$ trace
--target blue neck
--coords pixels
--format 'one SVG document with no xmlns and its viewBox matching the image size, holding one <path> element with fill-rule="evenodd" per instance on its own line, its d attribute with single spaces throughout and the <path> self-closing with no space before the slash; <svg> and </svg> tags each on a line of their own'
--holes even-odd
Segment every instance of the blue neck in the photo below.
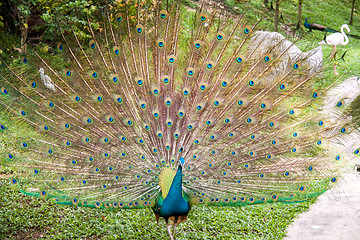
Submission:
<svg viewBox="0 0 360 240">
<path fill-rule="evenodd" d="M 310 24 L 306 21 L 308 20 L 306 17 L 304 24 L 305 27 L 308 28 L 309 28 Z"/>
<path fill-rule="evenodd" d="M 183 166 L 179 165 L 177 172 L 174 178 L 168 194 L 167 198 L 172 197 L 170 198 L 178 199 L 182 198 L 182 167 Z"/>
</svg>

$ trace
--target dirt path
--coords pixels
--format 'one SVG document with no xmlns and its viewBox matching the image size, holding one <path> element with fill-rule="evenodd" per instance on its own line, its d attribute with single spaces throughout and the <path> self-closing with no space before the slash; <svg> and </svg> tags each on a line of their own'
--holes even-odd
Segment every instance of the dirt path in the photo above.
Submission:
<svg viewBox="0 0 360 240">
<path fill-rule="evenodd" d="M 346 175 L 340 184 L 335 188 L 326 192 L 318 198 L 317 202 L 310 207 L 309 211 L 303 213 L 299 215 L 293 224 L 288 227 L 288 233 L 284 240 L 301 240 L 305 239 L 318 240 L 353 240 L 360 239 L 360 173 L 356 174 L 350 174 Z"/>
<path fill-rule="evenodd" d="M 303 213 L 299 215 L 293 224 L 288 227 L 288 233 L 284 240 L 301 240 L 305 239 L 318 240 L 360 240 L 360 169 L 356 169 L 351 173 L 344 174 L 336 187 L 328 191 L 319 197 L 315 204 L 310 207 L 309 211 Z M 334 89 L 330 90 L 330 96 L 327 100 L 330 106 L 334 106 L 339 99 L 344 99 L 347 105 L 360 94 L 360 81 L 355 76 L 346 80 Z M 348 148 L 348 151 L 344 153 L 349 157 L 353 159 L 352 165 L 360 164 L 360 157 L 354 158 L 353 152 L 354 146 L 360 147 L 360 136 L 359 131 L 354 131 L 340 142 L 340 147 L 344 149 Z M 330 108 L 324 110 L 326 116 L 335 121 L 338 114 Z M 336 147 L 337 142 L 332 142 L 333 146 Z"/>
</svg>

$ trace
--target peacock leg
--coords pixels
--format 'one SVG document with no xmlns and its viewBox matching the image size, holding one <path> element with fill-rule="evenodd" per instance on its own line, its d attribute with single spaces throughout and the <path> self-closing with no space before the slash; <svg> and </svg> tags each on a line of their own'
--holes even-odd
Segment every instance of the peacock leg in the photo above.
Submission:
<svg viewBox="0 0 360 240">
<path fill-rule="evenodd" d="M 169 234 L 171 240 L 174 240 L 173 234 L 171 232 L 171 225 L 168 220 L 169 219 L 165 219 L 166 223 L 167 230 Z"/>
<path fill-rule="evenodd" d="M 173 235 L 175 238 L 176 230 L 175 232 L 176 227 L 179 223 L 180 222 L 178 218 L 179 217 L 175 217 L 175 220 L 173 226 Z"/>
</svg>

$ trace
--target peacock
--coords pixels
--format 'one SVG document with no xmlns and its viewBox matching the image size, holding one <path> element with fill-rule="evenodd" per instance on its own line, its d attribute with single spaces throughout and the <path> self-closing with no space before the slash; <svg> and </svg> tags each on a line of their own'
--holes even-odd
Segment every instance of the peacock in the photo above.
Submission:
<svg viewBox="0 0 360 240">
<path fill-rule="evenodd" d="M 351 130 L 351 121 L 342 110 L 344 100 L 330 101 L 337 118 L 328 117 L 320 111 L 327 91 L 341 81 L 341 77 L 323 81 L 322 72 L 326 69 L 317 49 L 307 52 L 295 51 L 296 46 L 277 34 L 257 30 L 258 22 L 253 25 L 239 16 L 231 17 L 202 1 L 195 12 L 190 12 L 178 1 L 147 3 L 139 2 L 137 7 L 124 3 L 119 10 L 109 7 L 99 7 L 99 13 L 105 21 L 94 25 L 90 16 L 84 20 L 86 36 L 62 30 L 62 22 L 58 23 L 60 39 L 54 51 L 36 51 L 32 54 L 23 52 L 12 64 L 1 60 L 1 102 L 3 115 L 11 118 L 11 124 L 0 123 L 2 142 L 2 164 L 15 166 L 18 173 L 9 179 L 11 185 L 26 195 L 48 199 L 61 204 L 110 210 L 152 208 L 157 221 L 164 218 L 170 238 L 174 239 L 176 226 L 185 220 L 191 208 L 201 205 L 216 206 L 241 206 L 264 203 L 305 201 L 317 196 L 338 181 L 342 167 L 346 161 L 341 144 L 333 145 Z M 354 155 L 359 154 L 359 149 L 354 149 Z"/>
<path fill-rule="evenodd" d="M 315 23 L 309 23 L 308 20 L 310 18 L 305 18 L 304 25 L 304 27 L 309 29 L 309 31 L 316 30 L 325 32 L 329 32 L 334 33 L 339 32 L 335 30 L 319 24 Z"/>
</svg>

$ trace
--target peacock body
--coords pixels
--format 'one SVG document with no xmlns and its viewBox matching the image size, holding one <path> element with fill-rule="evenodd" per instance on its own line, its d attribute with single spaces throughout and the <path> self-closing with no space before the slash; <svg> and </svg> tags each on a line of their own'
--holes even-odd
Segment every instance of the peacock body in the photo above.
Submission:
<svg viewBox="0 0 360 240">
<path fill-rule="evenodd" d="M 19 170 L 19 175 L 11 177 L 10 182 L 25 194 L 51 199 L 61 204 L 112 210 L 123 209 L 152 208 L 157 218 L 165 218 L 171 238 L 170 224 L 175 226 L 184 220 L 193 205 L 236 206 L 277 201 L 288 202 L 304 201 L 323 192 L 316 183 L 337 181 L 339 168 L 343 162 L 341 152 L 329 149 L 330 139 L 347 132 L 350 126 L 346 118 L 334 121 L 320 114 L 321 97 L 340 80 L 335 78 L 329 86 L 321 82 L 317 76 L 323 70 L 322 61 L 314 61 L 315 52 L 301 53 L 291 52 L 293 45 L 266 32 L 253 34 L 256 25 L 251 28 L 244 19 L 232 19 L 202 4 L 194 15 L 184 14 L 183 6 L 175 2 L 167 11 L 162 2 L 148 6 L 139 4 L 137 14 L 131 15 L 126 4 L 120 12 L 104 11 L 104 24 L 95 29 L 89 19 L 87 27 L 91 39 L 82 40 L 74 33 L 63 32 L 59 24 L 62 42 L 58 43 L 56 53 L 65 61 L 56 63 L 48 52 L 36 52 L 32 55 L 23 55 L 19 64 L 12 68 L 3 62 L 1 98 L 4 113 L 12 117 L 16 127 L 1 125 L 2 137 L 7 146 L 3 150 L 4 164 L 14 164 Z M 344 104 L 341 100 L 333 106 L 338 109 Z M 193 28 L 187 29 L 185 23 L 190 21 Z"/>
</svg>

